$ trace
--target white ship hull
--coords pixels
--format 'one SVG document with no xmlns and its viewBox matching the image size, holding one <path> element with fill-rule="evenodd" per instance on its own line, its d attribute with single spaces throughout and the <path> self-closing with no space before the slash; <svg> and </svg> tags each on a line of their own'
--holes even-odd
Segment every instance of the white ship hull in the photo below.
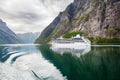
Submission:
<svg viewBox="0 0 120 80">
<path fill-rule="evenodd" d="M 88 43 L 52 43 L 52 47 L 55 48 L 72 48 L 77 49 L 82 48 L 80 49 L 84 48 L 83 49 L 91 45 Z"/>
</svg>

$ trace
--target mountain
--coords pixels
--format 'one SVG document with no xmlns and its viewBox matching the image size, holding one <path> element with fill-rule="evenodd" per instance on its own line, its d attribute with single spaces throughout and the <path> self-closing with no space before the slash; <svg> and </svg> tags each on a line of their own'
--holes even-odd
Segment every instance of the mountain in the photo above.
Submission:
<svg viewBox="0 0 120 80">
<path fill-rule="evenodd" d="M 37 39 L 35 43 L 42 43 L 47 42 L 53 39 L 61 36 L 66 34 L 70 32 L 84 32 L 84 36 L 91 38 L 94 37 L 94 38 L 98 37 L 103 38 L 120 38 L 120 0 L 74 0 L 74 2 L 69 5 L 68 6 L 65 10 L 66 11 L 60 12 L 60 13 L 53 21 L 50 25 L 47 26 L 41 34 L 39 38 Z"/>
<path fill-rule="evenodd" d="M 0 18 L 0 44 L 12 44 L 21 43 L 20 39 L 19 39 L 15 33 L 11 30 L 9 29 L 5 22 L 3 22 Z"/>
<path fill-rule="evenodd" d="M 29 32 L 28 33 L 18 34 L 16 35 L 25 43 L 34 43 L 37 38 L 39 37 L 40 33 L 41 32 L 34 32 L 36 33 Z"/>
</svg>

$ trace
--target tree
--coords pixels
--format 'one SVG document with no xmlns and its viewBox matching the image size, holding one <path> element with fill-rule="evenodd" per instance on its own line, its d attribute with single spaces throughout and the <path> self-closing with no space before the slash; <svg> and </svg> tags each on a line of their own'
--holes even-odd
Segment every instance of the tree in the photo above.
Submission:
<svg viewBox="0 0 120 80">
<path fill-rule="evenodd" d="M 116 34 L 116 30 L 112 28 L 108 29 L 105 29 L 105 31 L 109 36 L 110 38 L 114 38 L 112 37 Z"/>
</svg>

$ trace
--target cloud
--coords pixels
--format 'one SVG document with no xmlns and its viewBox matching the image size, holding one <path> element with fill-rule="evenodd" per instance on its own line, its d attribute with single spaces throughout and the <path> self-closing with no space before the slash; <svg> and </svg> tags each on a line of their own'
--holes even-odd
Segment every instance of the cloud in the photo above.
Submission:
<svg viewBox="0 0 120 80">
<path fill-rule="evenodd" d="M 73 0 L 0 0 L 0 18 L 4 20 L 11 29 L 17 33 L 26 32 L 39 32 L 37 31 L 41 32 L 45 27 L 51 23 L 53 19 L 57 16 L 59 12 L 64 10 Z"/>
</svg>

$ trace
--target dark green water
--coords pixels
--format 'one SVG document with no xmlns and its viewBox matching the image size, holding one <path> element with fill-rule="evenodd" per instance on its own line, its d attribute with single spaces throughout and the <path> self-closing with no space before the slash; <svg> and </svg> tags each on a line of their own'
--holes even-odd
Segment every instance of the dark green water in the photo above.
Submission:
<svg viewBox="0 0 120 80">
<path fill-rule="evenodd" d="M 51 50 L 49 47 L 45 46 L 40 46 L 39 49 L 41 50 L 42 54 L 45 58 L 45 59 L 50 60 L 50 62 L 54 64 L 57 68 L 58 69 L 59 69 L 64 76 L 67 76 L 67 79 L 70 80 L 120 80 L 120 47 L 118 46 L 93 46 L 91 47 L 91 51 L 85 54 L 80 56 L 72 55 L 72 53 L 65 53 L 62 55 L 59 53 L 57 53 Z"/>
<path fill-rule="evenodd" d="M 0 46 L 0 80 L 120 80 L 120 46 L 118 45 L 108 45 L 96 45 L 89 47 L 85 49 L 84 48 L 76 49 L 62 49 L 64 48 L 58 49 L 54 49 L 50 47 L 47 45 L 21 45 L 15 46 Z"/>
</svg>

